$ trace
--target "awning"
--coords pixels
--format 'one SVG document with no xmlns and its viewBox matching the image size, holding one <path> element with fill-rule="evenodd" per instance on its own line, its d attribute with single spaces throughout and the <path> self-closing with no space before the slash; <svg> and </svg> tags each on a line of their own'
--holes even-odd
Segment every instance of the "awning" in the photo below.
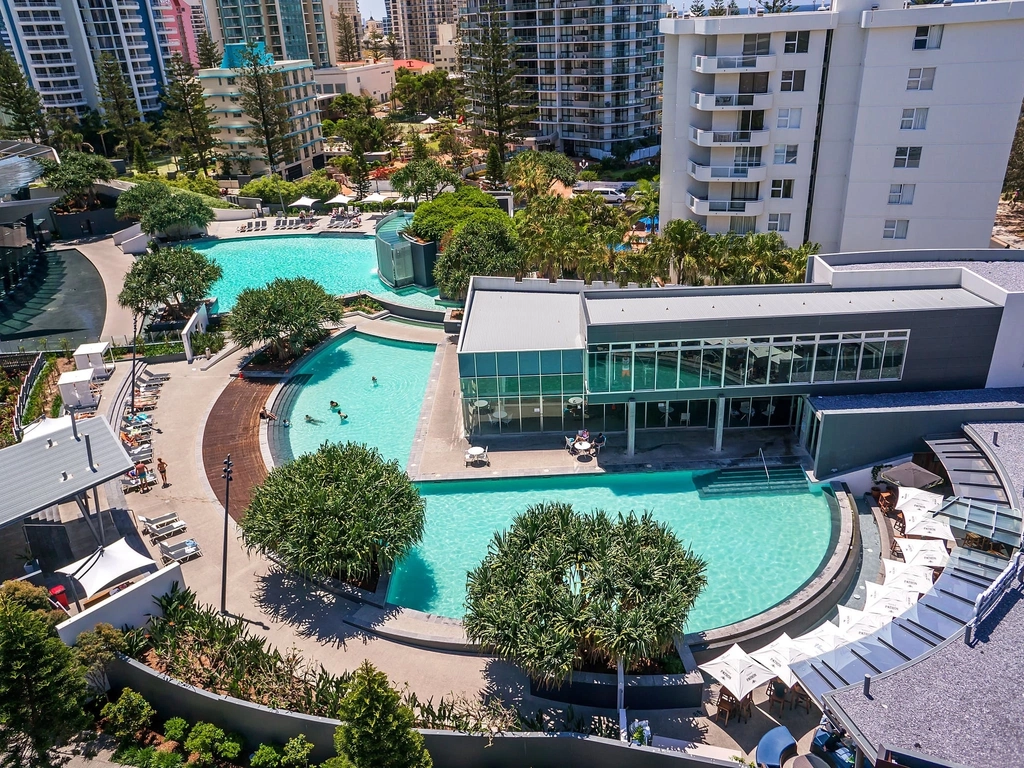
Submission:
<svg viewBox="0 0 1024 768">
<path fill-rule="evenodd" d="M 881 478 L 902 487 L 909 487 L 922 489 L 942 483 L 942 477 L 912 462 L 906 462 L 881 472 Z"/>
<path fill-rule="evenodd" d="M 92 596 L 106 587 L 143 568 L 156 565 L 155 561 L 131 548 L 123 537 L 109 546 L 102 547 L 83 559 L 59 569 L 58 572 L 69 575 L 81 585 L 87 597 Z"/>
<path fill-rule="evenodd" d="M 978 535 L 1016 549 L 1021 546 L 1022 514 L 1020 510 L 994 503 L 962 498 L 954 498 L 949 501 L 936 513 L 937 517 L 947 520 L 951 528 Z"/>
<path fill-rule="evenodd" d="M 992 463 L 981 449 L 966 437 L 959 436 L 946 438 L 929 438 L 924 441 L 934 453 L 947 473 L 956 495 L 967 498 L 991 501 L 1006 505 L 1010 504 L 1009 498 Z"/>
<path fill-rule="evenodd" d="M 318 202 L 318 200 L 305 196 L 304 196 L 288 205 L 290 207 L 309 207 Z"/>
</svg>

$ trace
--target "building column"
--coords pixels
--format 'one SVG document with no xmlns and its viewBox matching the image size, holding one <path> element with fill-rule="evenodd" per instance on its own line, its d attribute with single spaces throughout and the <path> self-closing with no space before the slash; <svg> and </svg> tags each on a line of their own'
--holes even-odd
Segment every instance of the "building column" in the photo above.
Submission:
<svg viewBox="0 0 1024 768">
<path fill-rule="evenodd" d="M 725 405 L 726 399 L 724 394 L 720 394 L 717 398 L 715 433 L 714 452 L 721 452 L 722 448 L 723 437 L 725 417 Z"/>
<path fill-rule="evenodd" d="M 630 457 L 634 456 L 635 452 L 636 410 L 636 400 L 632 398 L 626 403 L 627 441 L 626 455 Z"/>
</svg>

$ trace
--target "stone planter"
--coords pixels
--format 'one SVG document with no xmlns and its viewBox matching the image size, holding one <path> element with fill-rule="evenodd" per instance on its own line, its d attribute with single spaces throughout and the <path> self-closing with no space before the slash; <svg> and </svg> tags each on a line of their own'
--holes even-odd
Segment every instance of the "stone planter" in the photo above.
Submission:
<svg viewBox="0 0 1024 768">
<path fill-rule="evenodd" d="M 443 325 L 445 333 L 449 335 L 457 335 L 461 332 L 462 322 L 462 314 L 463 310 L 454 308 L 450 308 L 445 312 Z M 452 318 L 455 311 L 460 313 L 458 319 Z"/>
</svg>

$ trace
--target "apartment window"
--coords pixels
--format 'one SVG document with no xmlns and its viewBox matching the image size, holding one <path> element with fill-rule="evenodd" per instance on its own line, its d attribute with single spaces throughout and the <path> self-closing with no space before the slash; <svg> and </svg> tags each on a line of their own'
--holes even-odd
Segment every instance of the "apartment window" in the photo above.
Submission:
<svg viewBox="0 0 1024 768">
<path fill-rule="evenodd" d="M 926 68 L 910 68 L 906 90 L 932 90 L 936 68 L 934 67 L 928 67 Z"/>
<path fill-rule="evenodd" d="M 798 145 L 794 145 L 776 144 L 774 150 L 774 164 L 797 164 Z"/>
<path fill-rule="evenodd" d="M 790 231 L 791 214 L 787 213 L 770 213 L 768 219 L 768 231 L 786 232 Z"/>
<path fill-rule="evenodd" d="M 790 179 L 777 179 L 771 181 L 771 191 L 770 195 L 772 198 L 789 199 L 793 197 L 793 189 L 794 181 Z"/>
<path fill-rule="evenodd" d="M 929 26 L 917 26 L 913 43 L 913 50 L 939 49 L 941 45 L 944 25 L 933 25 Z"/>
<path fill-rule="evenodd" d="M 809 31 L 792 31 L 786 33 L 784 45 L 784 53 L 790 54 L 793 53 L 808 53 Z"/>
<path fill-rule="evenodd" d="M 920 164 L 922 147 L 903 147 L 897 147 L 894 162 L 894 168 L 918 168 Z"/>
<path fill-rule="evenodd" d="M 237 80 L 233 77 L 229 77 L 231 78 L 227 78 L 227 85 L 234 85 L 236 81 Z"/>
<path fill-rule="evenodd" d="M 906 239 L 910 220 L 900 219 L 895 220 L 886 220 L 884 225 L 883 234 L 883 239 Z"/>
<path fill-rule="evenodd" d="M 915 184 L 891 184 L 889 193 L 888 202 L 889 205 L 909 205 L 913 203 L 915 188 Z"/>
<path fill-rule="evenodd" d="M 777 128 L 782 129 L 797 129 L 801 127 L 802 108 L 781 108 L 778 110 L 777 123 Z"/>
<path fill-rule="evenodd" d="M 911 108 L 907 109 L 903 109 L 900 125 L 900 130 L 924 130 L 926 127 L 928 112 L 928 108 Z"/>
<path fill-rule="evenodd" d="M 743 55 L 747 56 L 752 55 L 768 55 L 770 50 L 770 34 L 766 33 L 758 34 L 745 34 L 743 41 Z"/>
<path fill-rule="evenodd" d="M 805 70 L 797 70 L 795 71 L 782 71 L 781 91 L 786 92 L 788 91 L 799 92 L 804 90 L 805 80 Z"/>
</svg>

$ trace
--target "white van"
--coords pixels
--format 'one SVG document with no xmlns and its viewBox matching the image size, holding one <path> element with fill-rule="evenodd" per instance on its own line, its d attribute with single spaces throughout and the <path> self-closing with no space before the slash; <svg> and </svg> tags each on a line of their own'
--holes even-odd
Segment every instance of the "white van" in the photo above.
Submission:
<svg viewBox="0 0 1024 768">
<path fill-rule="evenodd" d="M 607 204 L 622 204 L 626 199 L 625 194 L 613 188 L 596 188 L 590 191 L 600 196 Z"/>
</svg>

